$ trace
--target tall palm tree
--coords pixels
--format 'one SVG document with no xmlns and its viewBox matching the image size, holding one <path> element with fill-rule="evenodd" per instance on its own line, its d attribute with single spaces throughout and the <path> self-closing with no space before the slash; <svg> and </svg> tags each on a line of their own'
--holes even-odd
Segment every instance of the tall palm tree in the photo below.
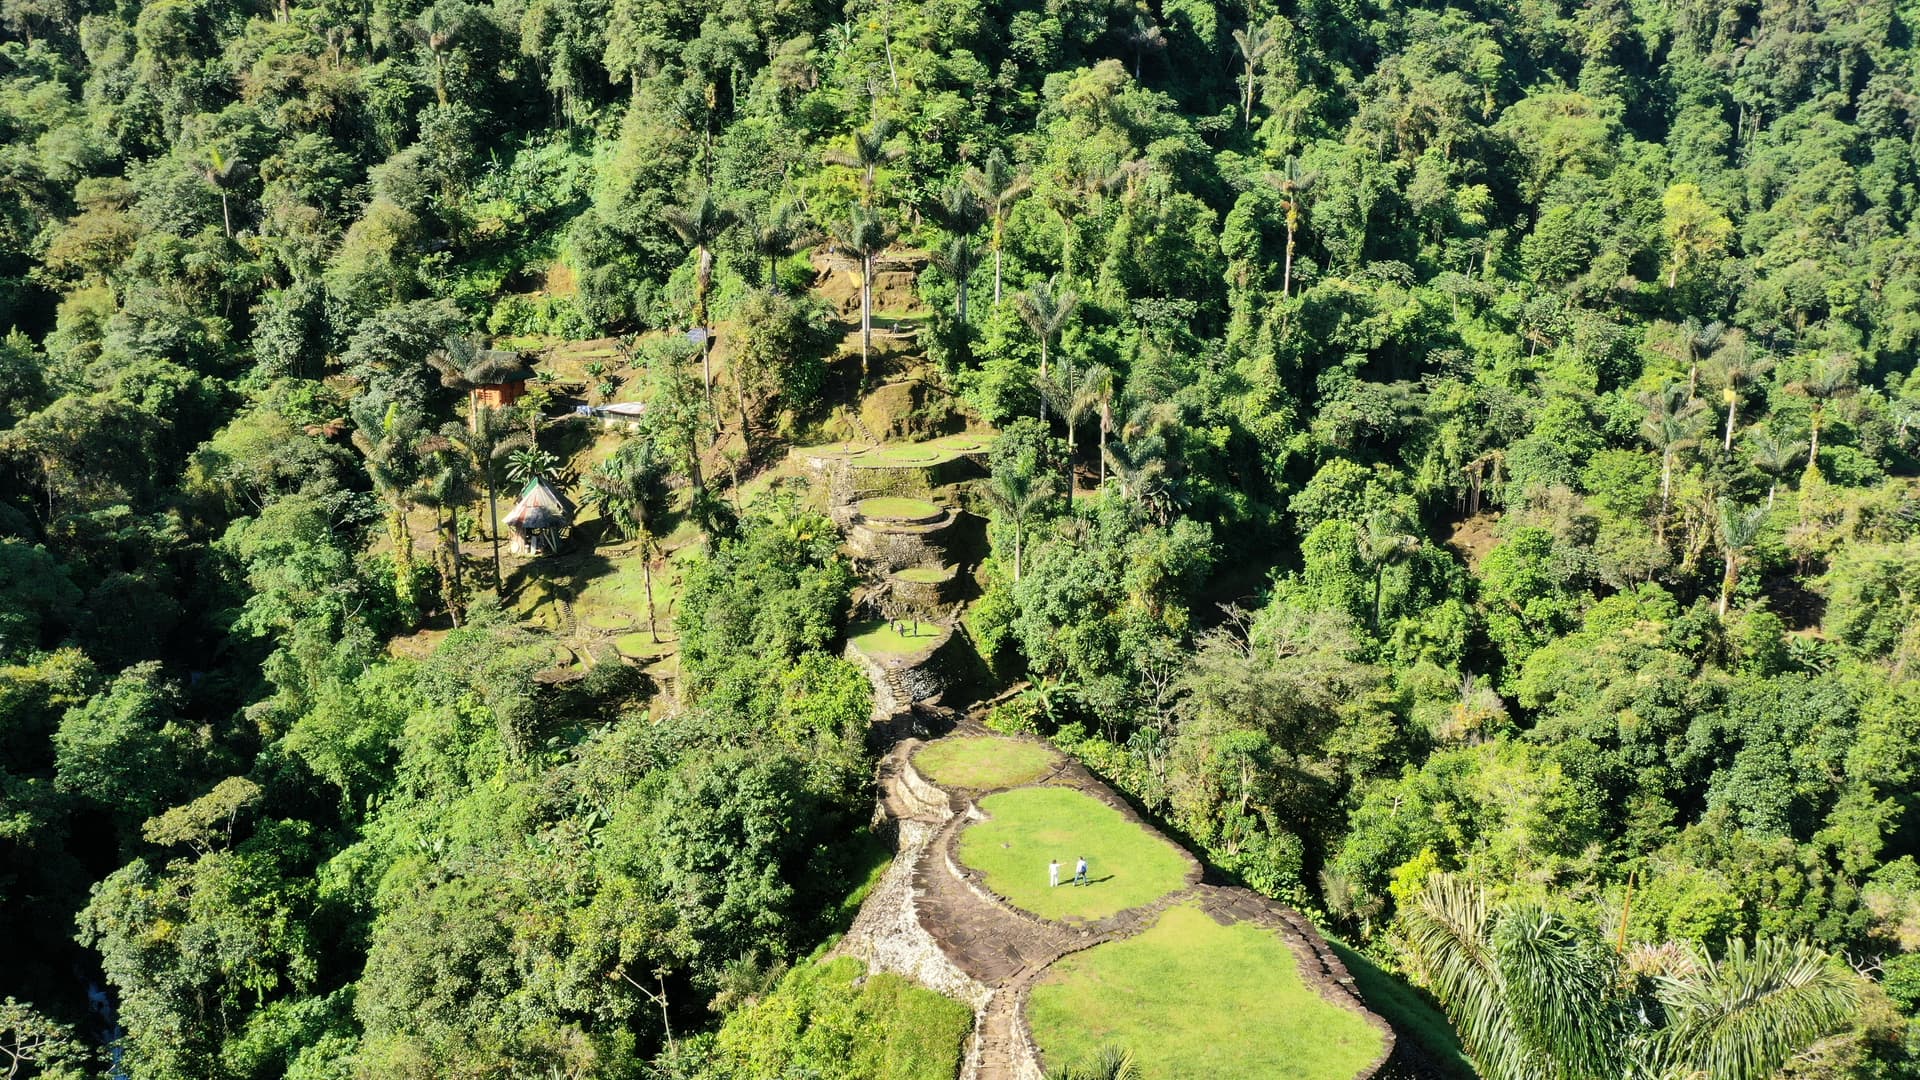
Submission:
<svg viewBox="0 0 1920 1080">
<path fill-rule="evenodd" d="M 444 434 L 426 436 L 418 446 L 425 466 L 416 493 L 416 500 L 434 510 L 435 530 L 440 540 L 440 549 L 435 558 L 435 567 L 440 585 L 443 606 L 454 626 L 460 626 L 465 599 L 465 591 L 459 536 L 458 509 L 471 495 L 469 464 L 465 454 Z M 454 431 L 461 431 L 460 424 L 447 425 Z"/>
<path fill-rule="evenodd" d="M 851 205 L 849 217 L 835 224 L 835 239 L 859 259 L 860 267 L 861 337 L 861 386 L 865 387 L 869 377 L 869 358 L 872 334 L 872 288 L 874 260 L 892 241 L 895 235 L 893 225 L 871 208 L 857 202 Z"/>
<path fill-rule="evenodd" d="M 967 322 L 967 304 L 970 278 L 980 265 L 981 258 L 973 243 L 973 236 L 986 222 L 987 208 L 977 192 L 962 179 L 941 190 L 935 202 L 928 207 L 928 215 L 951 236 L 947 243 L 932 254 L 932 262 L 956 285 L 956 316 L 964 327 Z"/>
<path fill-rule="evenodd" d="M 1135 61 L 1133 75 L 1136 82 L 1140 80 L 1143 56 L 1146 51 L 1164 49 L 1168 42 L 1160 27 L 1142 14 L 1135 14 L 1131 25 L 1121 32 L 1126 44 L 1133 49 Z"/>
<path fill-rule="evenodd" d="M 437 101 L 442 107 L 450 103 L 445 75 L 447 52 L 463 35 L 467 27 L 467 7 L 461 4 L 443 5 L 436 3 L 426 8 L 408 28 L 415 40 L 426 48 L 431 59 Z"/>
<path fill-rule="evenodd" d="M 1770 478 L 1768 508 L 1773 507 L 1780 478 L 1790 471 L 1807 447 L 1798 440 L 1778 440 L 1766 428 L 1754 428 L 1749 431 L 1747 438 L 1749 460 Z"/>
<path fill-rule="evenodd" d="M 954 281 L 956 290 L 955 305 L 956 317 L 963 327 L 967 325 L 969 279 L 978 269 L 983 259 L 974 247 L 972 238 L 965 235 L 953 236 L 942 248 L 932 253 L 931 261 L 941 272 Z"/>
<path fill-rule="evenodd" d="M 770 292 L 780 291 L 777 273 L 779 260 L 793 253 L 812 241 L 814 237 L 797 205 L 789 200 L 774 205 L 762 215 L 753 220 L 749 227 L 749 243 L 756 256 L 765 260 L 767 271 L 767 287 Z"/>
<path fill-rule="evenodd" d="M 1113 371 L 1105 365 L 1096 363 L 1090 366 L 1082 375 L 1076 396 L 1085 398 L 1089 406 L 1095 410 L 1099 422 L 1098 449 L 1098 486 L 1104 487 L 1107 465 L 1107 439 L 1112 429 L 1113 417 L 1112 407 L 1116 391 L 1116 381 Z"/>
<path fill-rule="evenodd" d="M 1304 195 L 1313 185 L 1317 178 L 1317 172 L 1305 169 L 1296 158 L 1289 157 L 1283 169 L 1264 173 L 1263 179 L 1279 191 L 1284 206 L 1287 235 L 1283 267 L 1283 297 L 1290 295 L 1291 274 Z"/>
<path fill-rule="evenodd" d="M 1233 29 L 1232 36 L 1243 63 L 1243 89 L 1242 98 L 1243 128 L 1250 126 L 1250 119 L 1255 93 L 1255 79 L 1267 58 L 1280 43 L 1273 26 L 1271 22 L 1267 25 Z"/>
<path fill-rule="evenodd" d="M 1384 574 L 1389 567 L 1404 562 L 1420 550 L 1421 542 L 1417 536 L 1397 532 L 1391 527 L 1394 523 L 1384 514 L 1377 513 L 1370 516 L 1364 527 L 1357 531 L 1356 542 L 1360 559 L 1368 568 L 1373 581 L 1373 597 L 1371 609 L 1371 628 L 1377 636 L 1380 629 Z"/>
<path fill-rule="evenodd" d="M 648 613 L 649 631 L 653 641 L 659 643 L 652 583 L 653 564 L 660 551 L 654 523 L 666 493 L 666 464 L 649 440 L 637 439 L 626 443 L 583 478 L 588 501 L 595 504 L 616 535 L 638 541 Z"/>
<path fill-rule="evenodd" d="M 1445 873 L 1434 875 L 1400 914 L 1412 964 L 1453 1021 L 1463 1048 L 1486 1080 L 1611 1080 L 1625 1076 L 1701 1077 L 1710 1080 L 1764 1080 L 1797 1053 L 1846 1024 L 1858 999 L 1854 979 L 1818 950 L 1805 945 L 1764 939 L 1751 947 L 1737 940 L 1717 962 L 1689 945 L 1670 950 L 1683 960 L 1655 978 L 1651 1002 L 1633 991 L 1623 976 L 1619 956 L 1598 936 L 1531 902 L 1494 908 L 1477 885 Z"/>
<path fill-rule="evenodd" d="M 396 597 L 405 605 L 413 602 L 413 544 L 408 519 L 423 470 L 418 450 L 421 428 L 418 414 L 391 403 L 382 411 L 374 398 L 361 397 L 350 410 L 355 426 L 350 438 L 365 460 L 365 466 L 376 490 L 388 504 L 388 527 L 394 548 Z"/>
<path fill-rule="evenodd" d="M 1661 454 L 1662 473 L 1660 515 L 1656 531 L 1662 544 L 1670 501 L 1673 466 L 1679 454 L 1699 444 L 1703 429 L 1703 404 L 1689 395 L 1677 383 L 1660 392 L 1645 394 L 1642 399 L 1648 410 L 1641 426 L 1641 436 Z"/>
<path fill-rule="evenodd" d="M 442 428 L 442 434 L 455 449 L 465 457 L 471 475 L 479 478 L 487 499 L 487 530 L 491 540 L 496 594 L 503 589 L 497 497 L 498 478 L 508 457 L 516 451 L 534 446 L 531 435 L 517 429 L 507 414 L 495 408 L 478 408 L 469 425 L 451 423 Z"/>
<path fill-rule="evenodd" d="M 1787 386 L 1787 390 L 1810 399 L 1813 404 L 1807 461 L 1808 469 L 1815 467 L 1819 446 L 1819 439 L 1828 408 L 1833 401 L 1852 395 L 1857 389 L 1855 360 L 1851 356 L 1815 357 L 1806 377 Z"/>
<path fill-rule="evenodd" d="M 201 174 L 219 193 L 222 205 L 225 234 L 231 239 L 234 234 L 231 218 L 229 196 L 231 187 L 244 175 L 245 165 L 239 158 L 226 155 L 218 146 L 212 146 L 207 149 L 206 159 L 196 166 Z"/>
<path fill-rule="evenodd" d="M 1023 574 L 1024 560 L 1024 536 L 1030 519 L 1052 495 L 1052 479 L 1047 473 L 1030 474 L 1011 470 L 1002 470 L 994 474 L 979 488 L 995 511 L 1013 526 L 1015 551 L 1014 582 L 1018 582 Z"/>
<path fill-rule="evenodd" d="M 1740 403 L 1757 379 L 1773 367 L 1771 359 L 1753 349 L 1739 330 L 1727 332 L 1724 342 L 1708 358 L 1709 379 L 1719 386 L 1726 413 L 1723 431 L 1723 451 L 1730 452 Z"/>
<path fill-rule="evenodd" d="M 1703 324 L 1696 318 L 1688 317 L 1682 325 L 1682 347 L 1689 363 L 1688 400 L 1696 396 L 1701 362 L 1719 348 L 1728 333 L 1728 326 L 1723 322 L 1716 320 Z"/>
<path fill-rule="evenodd" d="M 1031 190 L 1031 179 L 1013 169 L 1003 153 L 996 149 L 988 157 L 982 168 L 971 170 L 966 174 L 966 181 L 975 191 L 985 205 L 992 230 L 990 247 L 993 253 L 994 275 L 994 304 L 997 310 L 1002 298 L 1002 253 L 1005 228 L 1014 205 Z"/>
<path fill-rule="evenodd" d="M 856 131 L 851 134 L 846 148 L 830 148 L 824 156 L 827 163 L 854 169 L 860 173 L 861 206 L 872 206 L 878 169 L 904 156 L 907 150 L 903 147 L 889 147 L 887 144 L 894 131 L 892 121 L 882 118 L 874 121 L 865 132 Z"/>
<path fill-rule="evenodd" d="M 1718 504 L 1718 534 L 1723 556 L 1724 569 L 1718 606 L 1718 614 L 1723 620 L 1726 616 L 1731 596 L 1735 589 L 1739 571 L 1749 555 L 1753 544 L 1758 538 L 1768 514 L 1768 507 L 1740 507 L 1723 497 Z"/>
<path fill-rule="evenodd" d="M 662 212 L 663 219 L 696 258 L 692 320 L 696 328 L 707 330 L 707 335 L 701 342 L 701 362 L 707 410 L 712 413 L 712 382 L 710 362 L 711 332 L 708 309 L 714 264 L 713 246 L 735 222 L 734 212 L 719 205 L 709 189 L 686 207 L 669 207 Z"/>
<path fill-rule="evenodd" d="M 1055 275 L 1052 279 L 1036 283 L 1015 297 L 1017 307 L 1023 320 L 1040 340 L 1041 352 L 1039 373 L 1042 378 L 1048 377 L 1049 346 L 1078 308 L 1080 297 L 1075 291 L 1062 285 L 1060 275 Z M 1044 397 L 1041 409 L 1042 421 L 1047 417 Z"/>
</svg>

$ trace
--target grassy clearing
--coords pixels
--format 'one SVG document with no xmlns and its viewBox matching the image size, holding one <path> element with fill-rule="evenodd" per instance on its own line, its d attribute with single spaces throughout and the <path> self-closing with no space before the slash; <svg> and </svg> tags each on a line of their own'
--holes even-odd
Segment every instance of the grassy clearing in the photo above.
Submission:
<svg viewBox="0 0 1920 1080">
<path fill-rule="evenodd" d="M 893 575 L 900 580 L 918 584 L 940 584 L 950 579 L 951 573 L 946 567 L 914 567 L 898 571 Z"/>
<path fill-rule="evenodd" d="M 931 502 L 920 499 L 892 496 L 882 496 L 861 500 L 855 508 L 864 518 L 888 521 L 900 521 L 917 523 L 933 521 L 943 515 L 941 508 Z"/>
<path fill-rule="evenodd" d="M 987 886 L 1019 907 L 1047 919 L 1098 919 L 1147 903 L 1183 887 L 1189 864 L 1175 847 L 1106 804 L 1070 787 L 1021 788 L 991 796 L 980 802 L 990 819 L 968 826 L 960 838 L 959 859 L 969 867 L 984 873 Z M 1091 884 L 1080 888 L 1069 884 L 1077 856 L 1088 859 Z M 1047 871 L 1050 859 L 1060 860 L 1062 885 L 1050 888 Z"/>
<path fill-rule="evenodd" d="M 988 736 L 944 738 L 925 746 L 914 753 L 913 764 L 917 770 L 936 784 L 979 790 L 1011 787 L 1033 781 L 1046 773 L 1058 761 L 1059 755 L 1046 747 L 1032 742 Z"/>
<path fill-rule="evenodd" d="M 913 623 L 903 623 L 900 630 L 894 630 L 885 620 L 870 620 L 855 624 L 850 630 L 850 641 L 859 650 L 869 656 L 879 658 L 895 658 L 915 655 L 940 640 L 942 629 L 934 623 L 920 622 L 916 631 Z"/>
<path fill-rule="evenodd" d="M 1384 1046 L 1380 1034 L 1357 1013 L 1327 1002 L 1301 980 L 1296 955 L 1278 935 L 1248 923 L 1222 927 L 1195 907 L 1183 905 L 1168 910 L 1154 927 L 1136 937 L 1103 945 L 1060 959 L 1031 993 L 1027 1017 L 1049 1067 L 1083 1060 L 1107 1044 L 1131 1049 L 1145 1080 L 1204 1080 L 1261 1076 L 1306 1080 L 1349 1080 L 1374 1061 Z"/>
</svg>

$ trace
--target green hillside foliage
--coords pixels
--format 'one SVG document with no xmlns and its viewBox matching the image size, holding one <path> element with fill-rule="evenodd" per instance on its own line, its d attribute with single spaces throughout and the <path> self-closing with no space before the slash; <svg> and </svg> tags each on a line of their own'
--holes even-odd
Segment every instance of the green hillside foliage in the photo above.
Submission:
<svg viewBox="0 0 1920 1080">
<path fill-rule="evenodd" d="M 1775 974 L 1853 961 L 1816 1022 L 1731 1028 L 1808 1035 L 1743 1057 L 1803 1077 L 1916 1075 L 1920 724 L 1920 379 L 1920 8 L 1911 0 L 1386 3 L 1381 0 L 369 0 L 11 0 L 0 6 L 0 919 L 0 1037 L 44 1047 L 25 1075 L 83 1072 L 107 1033 L 88 986 L 116 1008 L 122 1071 L 137 1080 L 703 1075 L 724 1015 L 765 988 L 741 985 L 815 949 L 871 868 L 867 686 L 839 655 L 855 580 L 828 522 L 788 496 L 741 497 L 787 439 L 847 447 L 859 390 L 902 373 L 1001 435 L 968 506 L 992 518 L 967 638 L 998 679 L 1030 681 L 993 723 L 1047 735 L 1112 780 L 1220 871 L 1325 919 L 1386 975 L 1425 983 L 1461 1014 L 1407 921 L 1437 879 L 1491 904 L 1483 930 L 1511 946 L 1524 913 L 1613 982 L 1607 1015 L 1665 1016 L 1653 986 L 1714 989 L 1690 966 L 1758 938 Z M 538 475 L 582 508 L 575 569 L 595 573 L 611 541 L 643 598 L 616 631 L 651 672 L 555 641 L 580 621 L 564 586 L 492 555 L 494 516 Z M 1577 1076 L 1523 1000 L 1474 983 L 1507 1048 L 1465 1038 L 1482 1071 Z M 472 414 L 465 391 L 555 345 L 592 339 L 504 412 Z M 615 400 L 647 405 L 616 453 L 540 416 Z"/>
</svg>

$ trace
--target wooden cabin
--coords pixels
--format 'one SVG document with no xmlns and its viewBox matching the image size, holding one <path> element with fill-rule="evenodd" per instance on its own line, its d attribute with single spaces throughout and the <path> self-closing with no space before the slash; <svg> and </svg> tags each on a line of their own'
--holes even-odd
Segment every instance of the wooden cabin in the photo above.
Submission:
<svg viewBox="0 0 1920 1080">
<path fill-rule="evenodd" d="M 535 377 L 533 370 L 519 359 L 519 354 L 503 350 L 487 350 L 482 356 L 473 373 L 473 384 L 470 394 L 470 426 L 477 424 L 477 415 L 481 408 L 501 409 L 510 406 L 526 394 L 527 383 Z"/>
</svg>

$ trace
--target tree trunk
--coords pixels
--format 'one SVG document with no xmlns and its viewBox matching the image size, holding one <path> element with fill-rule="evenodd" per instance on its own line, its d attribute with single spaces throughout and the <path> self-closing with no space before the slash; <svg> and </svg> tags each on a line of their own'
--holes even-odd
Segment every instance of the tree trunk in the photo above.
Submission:
<svg viewBox="0 0 1920 1080">
<path fill-rule="evenodd" d="M 1670 498 L 1670 491 L 1672 460 L 1671 451 L 1663 454 L 1661 502 L 1656 531 L 1657 541 L 1664 545 L 1666 524 Z"/>
<path fill-rule="evenodd" d="M 460 626 L 460 607 L 464 592 L 464 586 L 457 518 L 458 512 L 457 504 L 448 507 L 447 540 L 447 551 L 451 574 L 451 592 L 448 598 L 449 615 L 456 627 Z"/>
<path fill-rule="evenodd" d="M 1290 294 L 1291 269 L 1294 257 L 1297 225 L 1297 212 L 1294 203 L 1290 201 L 1287 216 L 1287 238 L 1283 268 L 1283 298 Z"/>
<path fill-rule="evenodd" d="M 1103 490 L 1106 476 L 1105 448 L 1110 424 L 1110 407 L 1104 400 L 1101 405 L 1098 454 L 1099 453 L 1098 469 L 1099 485 Z"/>
<path fill-rule="evenodd" d="M 964 274 L 957 283 L 956 306 L 958 320 L 964 328 L 967 324 L 968 285 Z"/>
<path fill-rule="evenodd" d="M 498 530 L 497 500 L 496 489 L 492 476 L 488 474 L 487 481 L 488 507 L 489 511 L 488 531 L 491 538 L 496 594 L 502 593 L 504 589 Z"/>
<path fill-rule="evenodd" d="M 223 219 L 226 235 L 230 240 L 234 235 L 231 220 L 228 193 L 223 187 L 220 192 L 222 201 Z"/>
<path fill-rule="evenodd" d="M 1250 118 L 1254 89 L 1254 66 L 1249 62 L 1245 68 L 1243 103 L 1243 130 L 1250 127 Z"/>
<path fill-rule="evenodd" d="M 1001 303 L 1002 297 L 1002 243 L 1003 227 L 1000 221 L 996 220 L 994 232 L 993 246 L 994 256 L 994 305 L 997 310 Z"/>
<path fill-rule="evenodd" d="M 1047 377 L 1048 371 L 1048 340 L 1043 334 L 1041 344 L 1040 375 L 1043 379 Z M 1043 424 L 1047 421 L 1048 413 L 1046 395 L 1042 392 L 1040 400 L 1039 416 Z"/>
<path fill-rule="evenodd" d="M 643 580 L 648 612 L 649 634 L 654 645 L 659 643 L 652 586 L 652 564 L 651 535 L 643 531 L 641 542 L 641 549 L 643 557 Z"/>
<path fill-rule="evenodd" d="M 873 261 L 871 254 L 863 254 L 862 259 L 863 268 L 861 286 L 861 389 L 866 389 L 869 377 L 869 354 L 871 346 L 871 290 Z"/>
<path fill-rule="evenodd" d="M 1820 408 L 1816 407 L 1811 418 L 1811 426 L 1810 441 L 1807 468 L 1814 468 L 1817 462 L 1818 444 L 1822 417 Z"/>
<path fill-rule="evenodd" d="M 1023 567 L 1023 524 L 1016 521 L 1015 549 L 1016 561 L 1013 581 L 1017 584 L 1021 579 Z"/>
<path fill-rule="evenodd" d="M 703 245 L 696 252 L 696 274 L 693 319 L 697 329 L 707 330 L 708 313 L 708 293 L 710 289 L 711 255 Z M 711 331 L 701 340 L 701 356 L 705 402 L 710 416 L 713 412 L 712 381 L 710 363 Z"/>
<path fill-rule="evenodd" d="M 1725 568 L 1719 601 L 1718 612 L 1719 617 L 1724 620 L 1727 614 L 1731 594 L 1736 584 L 1736 567 L 1734 555 L 1730 550 L 1724 557 Z"/>
</svg>

